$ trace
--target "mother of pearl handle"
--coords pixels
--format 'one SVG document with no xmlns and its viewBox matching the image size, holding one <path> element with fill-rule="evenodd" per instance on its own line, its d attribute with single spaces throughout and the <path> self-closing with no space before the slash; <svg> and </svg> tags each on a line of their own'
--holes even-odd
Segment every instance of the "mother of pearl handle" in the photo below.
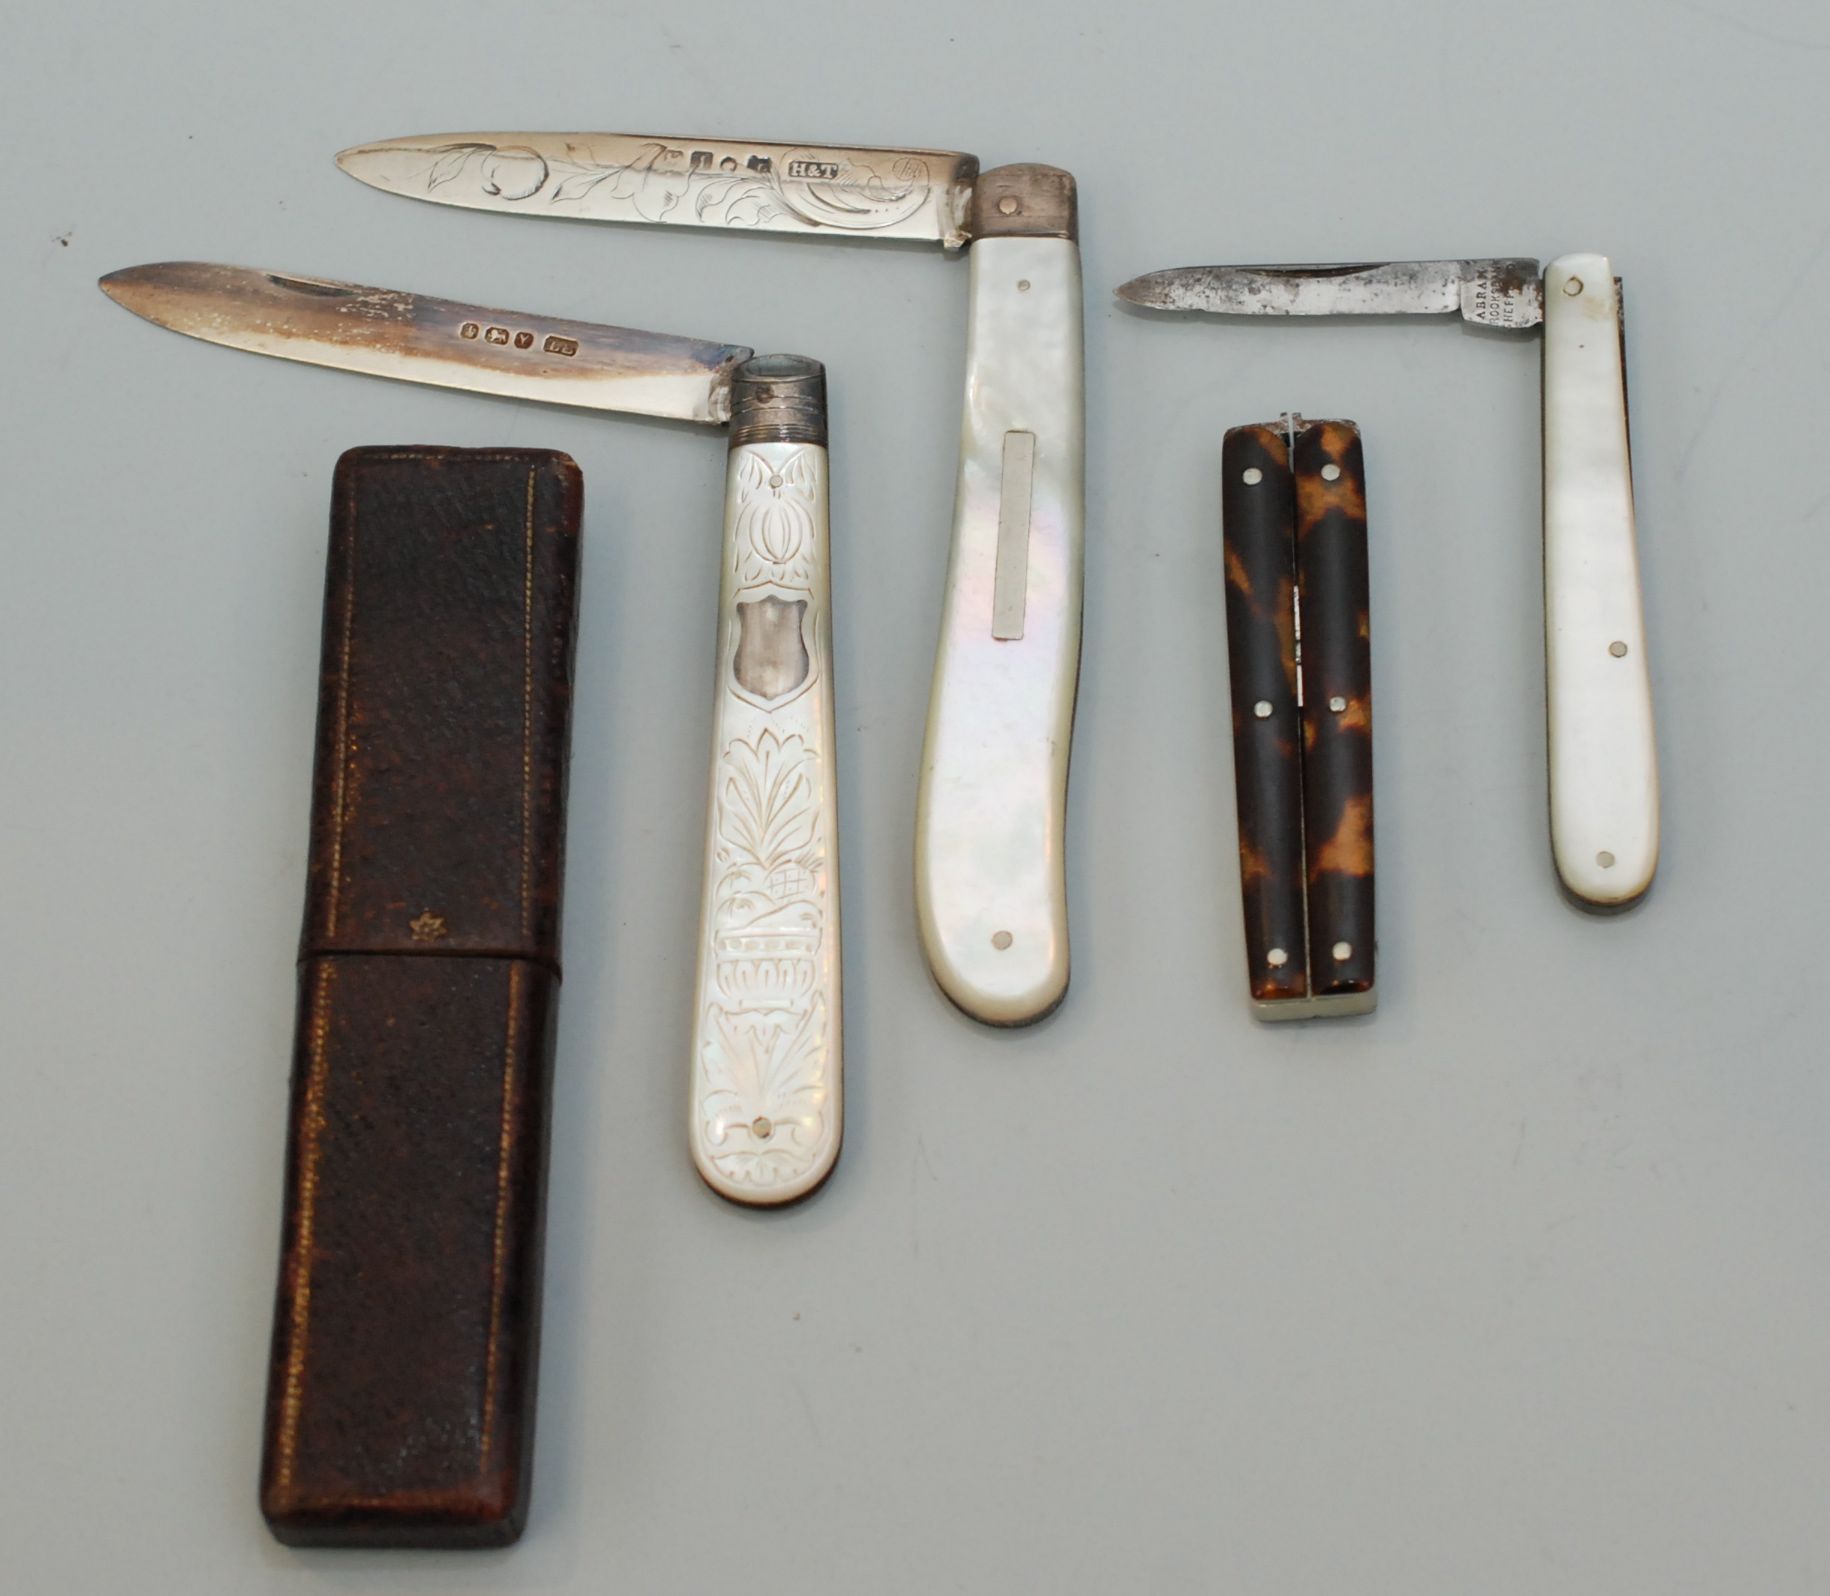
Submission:
<svg viewBox="0 0 1830 1596">
<path fill-rule="evenodd" d="M 1640 591 L 1629 446 L 1619 287 L 1605 256 L 1584 254 L 1563 256 L 1549 264 L 1544 275 L 1544 558 L 1547 662 L 1548 751 L 1552 847 L 1559 878 L 1582 905 L 1599 909 L 1625 908 L 1649 889 L 1659 851 L 1659 797 L 1651 696 Z"/>
<path fill-rule="evenodd" d="M 951 556 L 918 797 L 915 895 L 923 947 L 942 991 L 966 1013 L 990 1024 L 1019 1025 L 1040 1019 L 1060 1002 L 1070 978 L 1064 844 L 1067 781 L 1081 632 L 1083 523 L 1082 277 L 1073 238 L 993 236 L 972 244 L 966 404 Z"/>
<path fill-rule="evenodd" d="M 688 1140 L 698 1172 L 719 1195 L 749 1205 L 777 1205 L 804 1196 L 821 1184 L 837 1162 L 842 1132 L 841 952 L 823 369 L 799 356 L 748 361 L 736 374 L 723 541 L 713 745 L 690 1074 Z"/>
</svg>

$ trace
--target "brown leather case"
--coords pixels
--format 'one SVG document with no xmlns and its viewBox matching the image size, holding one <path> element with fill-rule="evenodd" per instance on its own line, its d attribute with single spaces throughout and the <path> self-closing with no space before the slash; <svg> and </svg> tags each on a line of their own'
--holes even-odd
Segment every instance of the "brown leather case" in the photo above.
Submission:
<svg viewBox="0 0 1830 1596">
<path fill-rule="evenodd" d="M 498 1546 L 516 1539 L 525 1521 L 532 1459 L 549 1097 L 560 965 L 559 925 L 581 483 L 573 461 L 552 451 L 364 448 L 342 456 L 335 478 L 280 1268 L 267 1403 L 260 1505 L 275 1536 L 292 1545 Z"/>
</svg>

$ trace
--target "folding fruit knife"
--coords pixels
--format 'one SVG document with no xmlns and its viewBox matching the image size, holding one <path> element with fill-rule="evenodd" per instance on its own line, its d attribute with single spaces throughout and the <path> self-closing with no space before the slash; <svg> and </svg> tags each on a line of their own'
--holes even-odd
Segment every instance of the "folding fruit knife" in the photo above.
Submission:
<svg viewBox="0 0 1830 1596">
<path fill-rule="evenodd" d="M 1444 260 L 1329 266 L 1220 266 L 1166 270 L 1140 276 L 1117 289 L 1120 297 L 1146 308 L 1234 315 L 1294 316 L 1458 313 L 1471 323 L 1510 330 L 1543 325 L 1543 511 L 1550 827 L 1556 870 L 1567 892 L 1583 907 L 1604 911 L 1629 907 L 1651 886 L 1660 849 L 1658 781 L 1632 494 L 1621 286 L 1605 256 L 1572 253 L 1540 270 L 1535 259 Z"/>
<path fill-rule="evenodd" d="M 209 342 L 322 366 L 490 394 L 728 427 L 714 729 L 689 1081 L 689 1145 L 699 1173 L 718 1194 L 748 1205 L 782 1204 L 814 1191 L 835 1166 L 842 1135 L 841 943 L 830 609 L 827 440 L 824 368 L 800 356 L 753 357 L 748 348 L 480 307 L 354 284 L 230 266 L 177 262 L 128 268 L 101 280 L 110 297 L 149 321 Z"/>
<path fill-rule="evenodd" d="M 963 432 L 949 568 L 917 800 L 916 899 L 923 948 L 940 987 L 966 1014 L 992 1025 L 1022 1025 L 1043 1017 L 1063 998 L 1069 977 L 1064 841 L 1067 779 L 1081 635 L 1083 519 L 1083 351 L 1075 180 L 1066 171 L 1020 164 L 981 173 L 975 156 L 949 152 L 598 133 L 485 132 L 412 136 L 345 150 L 337 159 L 348 173 L 385 191 L 456 206 L 532 216 L 877 240 L 927 241 L 970 253 L 970 303 Z"/>
</svg>

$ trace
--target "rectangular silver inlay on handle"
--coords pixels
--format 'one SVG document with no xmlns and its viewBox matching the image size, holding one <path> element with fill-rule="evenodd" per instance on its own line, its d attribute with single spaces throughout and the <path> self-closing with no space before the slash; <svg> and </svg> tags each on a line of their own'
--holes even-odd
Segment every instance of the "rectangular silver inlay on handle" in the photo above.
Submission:
<svg viewBox="0 0 1830 1596">
<path fill-rule="evenodd" d="M 1035 434 L 1025 431 L 1009 431 L 1004 434 L 997 546 L 993 600 L 992 637 L 998 640 L 1019 640 L 1024 636 L 1035 445 Z"/>
</svg>

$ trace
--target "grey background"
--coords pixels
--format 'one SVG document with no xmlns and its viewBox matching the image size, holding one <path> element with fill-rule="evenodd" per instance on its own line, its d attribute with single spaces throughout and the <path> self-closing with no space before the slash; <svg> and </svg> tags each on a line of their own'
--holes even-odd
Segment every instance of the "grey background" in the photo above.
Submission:
<svg viewBox="0 0 1830 1596">
<path fill-rule="evenodd" d="M 987 1592 L 1800 1593 L 1830 1586 L 1824 857 L 1826 165 L 1830 20 L 1816 0 L 1606 5 L 861 5 L 8 5 L 1 81 L 7 541 L 0 592 L 0 988 L 6 1092 L 0 1122 L 4 1587 L 23 1592 Z M 528 1538 L 503 1555 L 295 1554 L 270 1542 L 254 1509 L 304 847 L 329 472 L 346 446 L 394 442 L 558 446 L 584 466 L 588 516 L 537 1488 Z M 924 973 L 910 898 L 914 782 L 944 567 L 963 367 L 965 269 L 933 252 L 530 223 L 404 204 L 338 174 L 337 147 L 398 133 L 524 126 L 940 145 L 1070 167 L 1082 183 L 1090 407 L 1086 647 L 1070 811 L 1074 986 L 1048 1024 L 998 1035 L 956 1015 Z M 682 1135 L 722 450 L 714 436 L 362 380 L 223 352 L 136 323 L 93 289 L 104 270 L 177 256 L 259 264 L 816 354 L 831 364 L 850 1118 L 839 1174 L 799 1211 L 762 1217 L 722 1205 L 691 1174 Z M 1288 327 L 1143 320 L 1108 292 L 1138 270 L 1200 262 L 1560 251 L 1603 248 L 1627 278 L 1637 475 L 1665 799 L 1664 869 L 1650 902 L 1625 919 L 1585 919 L 1555 892 L 1545 836 L 1535 344 L 1428 323 Z M 1266 1031 L 1246 1013 L 1237 911 L 1215 470 L 1221 430 L 1289 407 L 1358 419 L 1368 436 L 1378 710 L 1381 1008 L 1370 1021 Z"/>
</svg>

